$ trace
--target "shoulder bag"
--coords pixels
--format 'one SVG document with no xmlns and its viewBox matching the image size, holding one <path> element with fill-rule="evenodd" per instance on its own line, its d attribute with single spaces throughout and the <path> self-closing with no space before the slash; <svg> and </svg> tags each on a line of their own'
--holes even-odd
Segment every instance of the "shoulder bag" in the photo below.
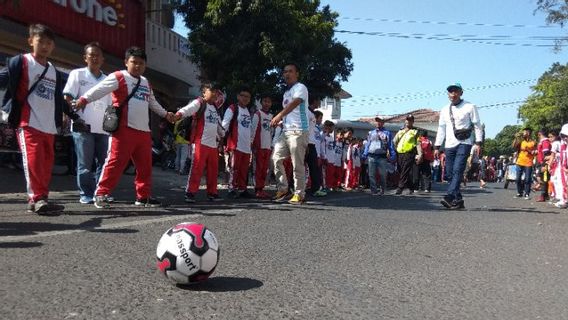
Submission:
<svg viewBox="0 0 568 320">
<path fill-rule="evenodd" d="M 141 81 L 141 76 L 130 94 L 127 97 L 118 107 L 114 107 L 114 105 L 109 105 L 105 110 L 103 121 L 103 128 L 106 132 L 113 133 L 118 129 L 120 121 L 120 116 L 123 108 L 129 101 L 131 99 L 138 89 Z"/>
</svg>

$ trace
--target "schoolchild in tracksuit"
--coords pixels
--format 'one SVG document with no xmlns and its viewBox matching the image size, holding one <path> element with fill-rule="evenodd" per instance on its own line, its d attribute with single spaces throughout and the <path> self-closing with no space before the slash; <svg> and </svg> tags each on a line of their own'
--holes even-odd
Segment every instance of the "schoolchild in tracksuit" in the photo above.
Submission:
<svg viewBox="0 0 568 320">
<path fill-rule="evenodd" d="M 272 137 L 273 129 L 270 125 L 273 115 L 269 112 L 272 105 L 272 100 L 270 96 L 266 95 L 261 97 L 261 110 L 259 110 L 253 115 L 252 122 L 252 153 L 254 158 L 255 170 L 255 194 L 257 198 L 263 199 L 267 199 L 271 197 L 264 189 L 268 173 L 270 160 L 272 149 Z"/>
<path fill-rule="evenodd" d="M 190 143 L 194 143 L 193 159 L 188 177 L 188 181 L 185 192 L 185 202 L 190 203 L 195 203 L 195 195 L 199 189 L 201 178 L 205 170 L 207 173 L 207 196 L 210 201 L 219 200 L 217 181 L 218 174 L 219 142 L 224 135 L 224 131 L 221 126 L 221 119 L 218 109 L 222 104 L 221 100 L 219 99 L 222 95 L 220 88 L 211 84 L 203 84 L 201 88 L 202 96 L 192 101 L 186 106 L 177 111 L 175 116 L 176 120 L 192 116 L 192 125 L 190 137 Z"/>
<path fill-rule="evenodd" d="M 359 179 L 361 168 L 361 150 L 359 145 L 359 141 L 356 137 L 349 145 L 347 149 L 347 153 L 346 160 L 347 168 L 345 178 L 345 182 L 346 190 L 350 190 L 358 188 L 359 184 Z"/>
<path fill-rule="evenodd" d="M 250 196 L 247 190 L 248 172 L 251 156 L 252 133 L 251 116 L 248 108 L 251 98 L 251 93 L 250 89 L 244 88 L 240 90 L 237 99 L 238 103 L 229 106 L 225 112 L 222 123 L 223 130 L 226 132 L 227 139 L 225 151 L 229 153 L 230 164 L 230 171 L 229 186 L 230 190 L 229 197 L 237 197 L 249 198 Z"/>
<path fill-rule="evenodd" d="M 70 109 L 68 104 L 64 101 L 62 91 L 64 85 L 60 72 L 47 60 L 55 47 L 54 34 L 48 27 L 40 24 L 32 24 L 29 28 L 28 44 L 33 48 L 31 53 L 16 56 L 9 59 L 7 67 L 0 71 L 0 88 L 7 88 L 2 105 L 2 118 L 17 130 L 18 139 L 22 155 L 28 198 L 28 211 L 43 215 L 54 215 L 63 210 L 63 206 L 48 202 L 49 188 L 54 160 L 54 144 L 55 136 L 62 126 L 63 112 L 78 122 L 79 117 Z"/>
<path fill-rule="evenodd" d="M 84 108 L 88 103 L 99 99 L 110 93 L 112 94 L 112 101 L 115 108 L 123 104 L 118 129 L 111 134 L 109 142 L 109 152 L 96 188 L 94 203 L 97 208 L 105 209 L 110 207 L 108 196 L 117 185 L 124 170 L 131 159 L 136 169 L 135 183 L 136 195 L 135 206 L 154 207 L 162 205 L 158 200 L 151 198 L 152 170 L 152 150 L 151 131 L 149 127 L 149 109 L 173 123 L 175 118 L 173 113 L 166 111 L 157 101 L 154 95 L 150 84 L 146 78 L 142 76 L 146 67 L 146 53 L 142 48 L 132 47 L 126 50 L 125 59 L 126 70 L 117 71 L 111 74 L 80 97 L 76 104 L 77 108 Z M 129 100 L 125 103 L 128 97 L 134 92 Z"/>
<path fill-rule="evenodd" d="M 346 157 L 346 149 L 343 137 L 343 132 L 337 131 L 335 135 L 336 139 L 335 138 L 334 152 L 335 154 L 333 163 L 335 176 L 334 176 L 332 181 L 333 185 L 332 188 L 340 190 L 344 175 L 344 161 Z"/>
<path fill-rule="evenodd" d="M 334 181 L 336 176 L 334 163 L 335 163 L 335 143 L 334 127 L 334 123 L 328 120 L 324 123 L 323 142 L 322 141 L 323 146 L 324 154 L 322 158 L 325 176 L 323 180 L 325 184 L 325 191 L 331 191 L 335 184 Z"/>
</svg>

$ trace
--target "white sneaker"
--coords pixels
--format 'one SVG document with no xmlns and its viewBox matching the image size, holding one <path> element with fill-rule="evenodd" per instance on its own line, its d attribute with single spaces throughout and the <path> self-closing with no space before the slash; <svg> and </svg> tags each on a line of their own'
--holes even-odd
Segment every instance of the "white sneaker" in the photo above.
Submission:
<svg viewBox="0 0 568 320">
<path fill-rule="evenodd" d="M 557 208 L 567 208 L 568 206 L 568 204 L 565 202 L 558 202 L 554 204 Z"/>
</svg>

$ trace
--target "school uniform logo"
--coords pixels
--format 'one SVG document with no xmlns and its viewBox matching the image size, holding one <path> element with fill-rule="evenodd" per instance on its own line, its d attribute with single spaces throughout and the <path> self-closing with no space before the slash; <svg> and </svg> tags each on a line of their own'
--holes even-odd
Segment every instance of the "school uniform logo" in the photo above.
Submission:
<svg viewBox="0 0 568 320">
<path fill-rule="evenodd" d="M 35 90 L 35 95 L 39 97 L 40 98 L 48 100 L 54 100 L 55 86 L 56 85 L 55 81 L 51 79 L 43 78 L 38 84 Z"/>
<path fill-rule="evenodd" d="M 205 117 L 205 121 L 208 123 L 217 124 L 219 120 L 219 116 L 217 112 L 215 111 L 207 110 L 207 113 Z"/>
<path fill-rule="evenodd" d="M 250 128 L 251 122 L 251 117 L 248 115 L 242 115 L 240 122 L 240 125 L 245 128 Z"/>
</svg>

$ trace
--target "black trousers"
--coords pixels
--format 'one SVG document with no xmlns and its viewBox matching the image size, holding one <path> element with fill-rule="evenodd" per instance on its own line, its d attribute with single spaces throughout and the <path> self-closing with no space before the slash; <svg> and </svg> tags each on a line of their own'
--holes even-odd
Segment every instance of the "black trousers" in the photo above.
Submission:
<svg viewBox="0 0 568 320">
<path fill-rule="evenodd" d="M 322 175 L 321 168 L 318 164 L 317 152 L 314 144 L 308 144 L 308 147 L 306 151 L 305 161 L 308 165 L 309 173 L 311 181 L 311 185 L 310 190 L 308 190 L 309 193 L 313 193 L 319 190 L 321 186 L 322 179 Z"/>
<path fill-rule="evenodd" d="M 397 162 L 399 174 L 399 179 L 398 188 L 401 189 L 407 188 L 411 190 L 416 190 L 416 183 L 418 180 L 418 167 L 415 162 L 416 152 L 410 152 L 408 153 L 401 153 L 397 154 Z"/>
</svg>

